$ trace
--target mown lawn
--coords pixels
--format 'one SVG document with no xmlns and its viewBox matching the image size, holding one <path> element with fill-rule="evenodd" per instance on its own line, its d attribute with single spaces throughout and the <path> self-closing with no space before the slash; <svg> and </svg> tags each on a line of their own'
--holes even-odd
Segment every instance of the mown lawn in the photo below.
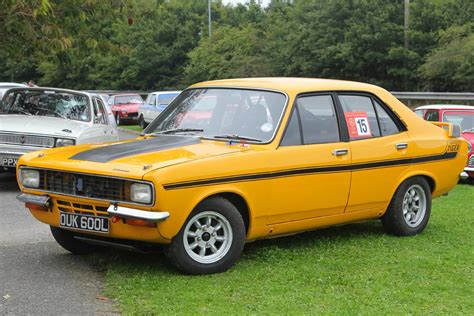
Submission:
<svg viewBox="0 0 474 316">
<path fill-rule="evenodd" d="M 121 128 L 130 130 L 140 132 L 143 130 L 139 125 L 120 125 L 119 127 Z"/>
<path fill-rule="evenodd" d="M 99 263 L 107 268 L 107 295 L 118 300 L 125 313 L 196 314 L 376 314 L 474 314 L 474 185 L 460 185 L 448 196 L 434 200 L 431 220 L 426 230 L 420 236 L 404 238 L 393 237 L 385 235 L 379 222 L 370 222 L 325 229 L 282 238 L 255 242 L 247 245 L 241 259 L 234 268 L 224 274 L 207 276 L 184 276 L 176 272 L 161 255 L 143 255 L 123 252 L 104 255 L 98 258 Z"/>
</svg>

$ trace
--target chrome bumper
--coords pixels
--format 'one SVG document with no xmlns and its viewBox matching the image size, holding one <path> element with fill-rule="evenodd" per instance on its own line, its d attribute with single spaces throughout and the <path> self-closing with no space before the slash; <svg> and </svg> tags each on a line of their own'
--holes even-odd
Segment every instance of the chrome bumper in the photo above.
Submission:
<svg viewBox="0 0 474 316">
<path fill-rule="evenodd" d="M 122 218 L 137 219 L 141 219 L 146 221 L 155 222 L 163 221 L 169 217 L 169 212 L 162 212 L 144 211 L 131 208 L 114 205 L 111 205 L 107 210 L 110 216 L 118 216 Z"/>
<path fill-rule="evenodd" d="M 17 196 L 18 200 L 24 203 L 30 203 L 42 206 L 49 207 L 50 205 L 50 200 L 49 196 L 41 195 L 34 195 L 22 193 Z"/>
<path fill-rule="evenodd" d="M 474 172 L 474 167 L 465 167 L 464 170 L 466 172 Z"/>
</svg>

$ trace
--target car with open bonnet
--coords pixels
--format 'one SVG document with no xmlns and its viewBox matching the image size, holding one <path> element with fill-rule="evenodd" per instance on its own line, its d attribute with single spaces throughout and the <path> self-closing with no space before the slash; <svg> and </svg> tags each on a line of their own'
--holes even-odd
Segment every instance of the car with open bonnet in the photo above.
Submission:
<svg viewBox="0 0 474 316">
<path fill-rule="evenodd" d="M 202 82 L 185 89 L 144 131 L 137 139 L 108 144 L 88 145 L 42 150 L 22 156 L 17 167 L 17 177 L 22 193 L 18 197 L 38 220 L 50 226 L 53 236 L 61 246 L 73 253 L 82 254 L 95 251 L 99 245 L 113 245 L 140 248 L 163 244 L 168 258 L 181 271 L 191 274 L 207 274 L 225 271 L 238 260 L 246 242 L 286 235 L 329 226 L 368 220 L 380 220 L 388 233 L 400 236 L 411 236 L 424 231 L 430 217 L 432 199 L 447 194 L 458 182 L 467 160 L 468 144 L 460 135 L 459 125 L 442 122 L 430 123 L 419 117 L 387 91 L 377 86 L 347 81 L 294 78 L 253 78 Z"/>
<path fill-rule="evenodd" d="M 0 103 L 0 171 L 10 170 L 14 171 L 18 160 L 21 155 L 34 151 L 50 148 L 54 148 L 81 144 L 118 141 L 118 131 L 112 113 L 98 95 L 78 91 L 53 88 L 41 88 L 18 87 L 7 89 Z"/>
</svg>

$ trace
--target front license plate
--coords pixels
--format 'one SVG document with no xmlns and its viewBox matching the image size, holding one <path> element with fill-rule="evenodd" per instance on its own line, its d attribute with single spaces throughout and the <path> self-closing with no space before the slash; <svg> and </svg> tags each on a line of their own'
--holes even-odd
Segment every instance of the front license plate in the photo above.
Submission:
<svg viewBox="0 0 474 316">
<path fill-rule="evenodd" d="M 18 157 L 16 156 L 0 156 L 0 165 L 6 167 L 16 167 L 18 161 Z"/>
<path fill-rule="evenodd" d="M 109 233 L 109 219 L 105 217 L 87 215 L 70 213 L 60 212 L 60 227 L 78 230 L 95 232 L 102 233 Z"/>
</svg>

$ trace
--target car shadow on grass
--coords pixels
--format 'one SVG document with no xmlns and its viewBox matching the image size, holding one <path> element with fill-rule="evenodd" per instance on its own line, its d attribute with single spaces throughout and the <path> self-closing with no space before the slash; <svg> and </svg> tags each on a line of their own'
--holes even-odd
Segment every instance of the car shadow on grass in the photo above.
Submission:
<svg viewBox="0 0 474 316">
<path fill-rule="evenodd" d="M 371 239 L 376 240 L 386 237 L 381 224 L 379 221 L 370 221 L 326 228 L 276 238 L 259 240 L 246 244 L 240 260 L 251 261 L 262 255 L 265 256 L 265 252 L 274 252 L 276 248 L 282 252 L 289 251 L 302 251 L 320 246 L 335 248 L 342 247 L 347 243 L 356 243 L 362 239 L 366 241 Z M 142 271 L 151 271 L 171 275 L 178 275 L 182 274 L 169 264 L 165 254 L 165 246 L 150 252 L 145 253 L 119 249 L 107 248 L 95 255 L 90 257 L 93 263 L 105 269 L 110 265 L 114 265 L 114 270 L 126 273 L 139 273 Z"/>
</svg>

